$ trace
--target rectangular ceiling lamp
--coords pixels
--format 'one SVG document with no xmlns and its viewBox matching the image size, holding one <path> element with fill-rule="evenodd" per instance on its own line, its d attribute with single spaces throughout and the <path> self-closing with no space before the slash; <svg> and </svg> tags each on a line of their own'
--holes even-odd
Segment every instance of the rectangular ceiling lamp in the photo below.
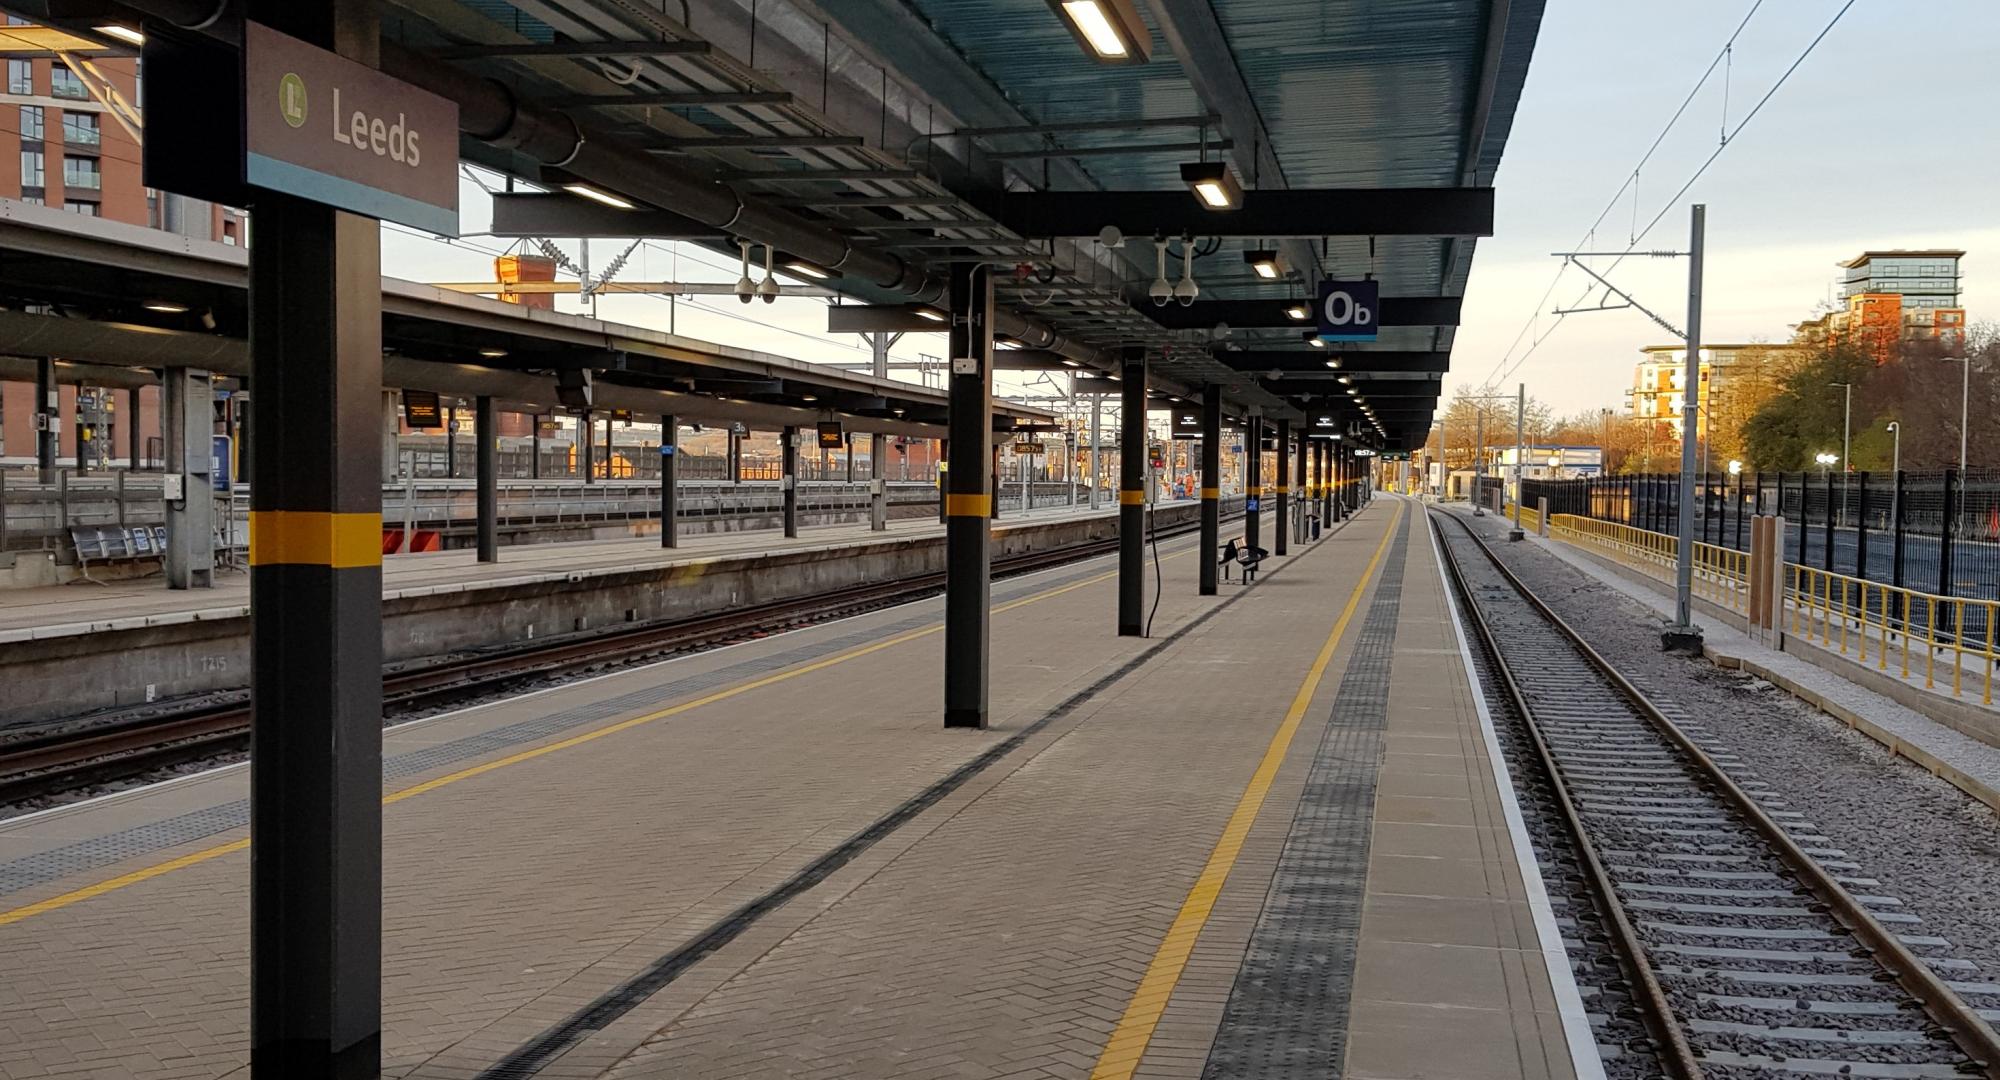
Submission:
<svg viewBox="0 0 2000 1080">
<path fill-rule="evenodd" d="M 1048 0 L 1050 7 L 1056 11 L 1087 53 L 1100 62 L 1111 64 L 1143 64 L 1150 59 L 1151 33 L 1130 0 Z"/>
<path fill-rule="evenodd" d="M 1180 166 L 1181 177 L 1203 207 L 1213 210 L 1232 210 L 1241 207 L 1243 191 L 1225 162 L 1207 162 L 1185 163 Z"/>
<path fill-rule="evenodd" d="M 1244 261 L 1260 279 L 1275 280 L 1283 276 L 1283 270 L 1276 250 L 1260 249 L 1244 251 Z"/>
</svg>

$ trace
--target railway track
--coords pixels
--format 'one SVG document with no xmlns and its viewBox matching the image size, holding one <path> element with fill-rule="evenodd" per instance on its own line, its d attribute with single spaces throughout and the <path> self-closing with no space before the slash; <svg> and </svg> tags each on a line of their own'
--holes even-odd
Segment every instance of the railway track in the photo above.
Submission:
<svg viewBox="0 0 2000 1080">
<path fill-rule="evenodd" d="M 1810 1075 L 1894 1078 L 2000 1076 L 2000 1040 L 1988 1022 L 2000 1018 L 2000 984 L 1987 981 L 1941 937 L 1927 934 L 1901 901 L 1797 811 L 1786 809 L 1746 762 L 1706 753 L 1697 742 L 1703 721 L 1679 715 L 1635 686 L 1515 577 L 1464 519 L 1433 512 L 1433 525 L 1487 680 L 1486 692 L 1525 798 L 1540 847 L 1560 848 L 1575 899 L 1561 923 L 1609 1077 L 1752 1078 Z M 1620 1028 L 1645 1033 L 1620 1042 Z"/>
<path fill-rule="evenodd" d="M 912 601 L 943 590 L 945 574 L 933 573 L 689 618 L 558 637 L 448 658 L 384 676 L 385 716 L 483 698 L 541 680 L 724 645 Z M 250 715 L 247 691 L 182 707 L 67 721 L 0 742 L 0 805 L 22 802 L 248 748 Z M 995 559 L 993 576 L 1016 576 L 1117 551 L 1117 539 Z M 1159 530 L 1161 541 L 1199 530 L 1198 522 Z"/>
</svg>

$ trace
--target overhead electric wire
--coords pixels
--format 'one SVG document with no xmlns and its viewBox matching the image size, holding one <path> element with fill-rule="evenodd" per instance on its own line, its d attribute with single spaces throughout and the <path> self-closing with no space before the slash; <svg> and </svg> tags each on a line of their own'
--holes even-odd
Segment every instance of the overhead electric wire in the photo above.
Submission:
<svg viewBox="0 0 2000 1080">
<path fill-rule="evenodd" d="M 1644 229 L 1636 231 L 1626 249 L 1602 272 L 1608 274 L 1624 261 L 1666 216 L 1728 147 L 1734 144 L 1737 137 L 1815 50 L 1858 0 L 1847 0 L 1734 128 L 1728 129 L 1716 147 L 1648 222 Z M 1503 381 L 1521 366 L 1548 335 L 1544 334 L 1524 354 L 1496 376 L 1490 377 L 1488 382 Z"/>
<path fill-rule="evenodd" d="M 1626 178 L 1573 248 L 1587 244 L 1627 192 L 1637 181 L 1643 169 L 1686 112 L 1696 97 L 1731 51 L 1735 42 L 1761 7 L 1764 0 L 1753 0 L 1743 18 L 1637 163 L 1625 174 Z M 1569 267 L 1565 262 L 1558 267 L 1543 295 L 1536 301 L 1530 314 L 1484 382 L 1489 385 L 1506 377 L 1513 369 L 1502 370 L 1522 340 L 1535 325 L 1544 307 Z M 1528 353 L 1521 357 L 1524 361 L 1547 335 L 1542 335 L 1532 342 Z"/>
</svg>

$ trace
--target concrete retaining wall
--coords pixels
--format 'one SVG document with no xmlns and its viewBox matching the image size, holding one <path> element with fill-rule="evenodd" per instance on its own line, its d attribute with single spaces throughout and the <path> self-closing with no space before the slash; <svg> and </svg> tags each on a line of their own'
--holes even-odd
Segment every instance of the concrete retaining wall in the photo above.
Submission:
<svg viewBox="0 0 2000 1080">
<path fill-rule="evenodd" d="M 737 554 L 563 575 L 546 574 L 398 592 L 384 596 L 384 658 L 392 669 L 452 653 L 631 623 L 678 619 L 943 571 L 945 559 L 943 536 L 873 540 L 815 549 Z M 248 681 L 249 614 L 241 609 L 224 609 L 136 626 L 0 644 L 0 719 L 31 722 L 157 699 L 242 688 Z M 992 557 L 1056 550 L 1117 537 L 1116 513 L 1044 522 L 996 523 Z M 1198 503 L 1181 503 L 1159 509 L 1156 523 L 1164 528 L 1197 520 Z M 1240 511 L 1240 498 L 1224 501 L 1225 515 Z"/>
</svg>

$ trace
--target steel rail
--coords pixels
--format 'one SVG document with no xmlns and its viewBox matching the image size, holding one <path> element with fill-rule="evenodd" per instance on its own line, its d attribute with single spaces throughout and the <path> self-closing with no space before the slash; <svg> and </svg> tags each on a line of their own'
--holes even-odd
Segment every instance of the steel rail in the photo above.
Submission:
<svg viewBox="0 0 2000 1080">
<path fill-rule="evenodd" d="M 944 587 L 947 574 L 932 572 L 684 619 L 612 629 L 483 651 L 384 676 L 384 711 L 395 712 L 497 692 L 515 684 L 642 657 L 708 647 L 804 625 L 824 622 L 915 599 Z M 249 741 L 250 711 L 247 695 L 239 691 L 230 700 L 207 702 L 160 714 L 136 716 L 0 742 L 0 805 L 116 779 L 242 747 Z M 995 559 L 993 575 L 1013 576 L 1116 552 L 1116 538 Z M 1196 531 L 1198 521 L 1159 529 L 1162 540 Z"/>
<path fill-rule="evenodd" d="M 1614 952 L 1641 1004 L 1642 1020 L 1669 1075 L 1679 1080 L 1702 1080 L 1703 1070 L 1647 955 L 1643 940 L 1632 922 L 1599 855 L 1524 690 L 1510 666 L 1483 611 L 1476 602 L 1456 556 L 1440 532 L 1438 540 L 1450 576 L 1478 637 L 1484 644 L 1509 697 L 1520 714 L 1545 780 L 1553 795 L 1600 914 L 1613 935 Z M 1438 529 L 1436 512 L 1431 514 L 1432 527 Z"/>
<path fill-rule="evenodd" d="M 1503 564 L 1468 522 L 1452 516 L 1504 580 L 1646 719 L 1758 833 L 1793 873 L 1830 909 L 1832 916 L 1861 942 L 1876 962 L 1915 999 L 1986 1076 L 2000 1080 L 2000 1035 L 1916 954 L 1870 913 L 1858 899 L 1800 845 L 1683 730 Z"/>
</svg>

